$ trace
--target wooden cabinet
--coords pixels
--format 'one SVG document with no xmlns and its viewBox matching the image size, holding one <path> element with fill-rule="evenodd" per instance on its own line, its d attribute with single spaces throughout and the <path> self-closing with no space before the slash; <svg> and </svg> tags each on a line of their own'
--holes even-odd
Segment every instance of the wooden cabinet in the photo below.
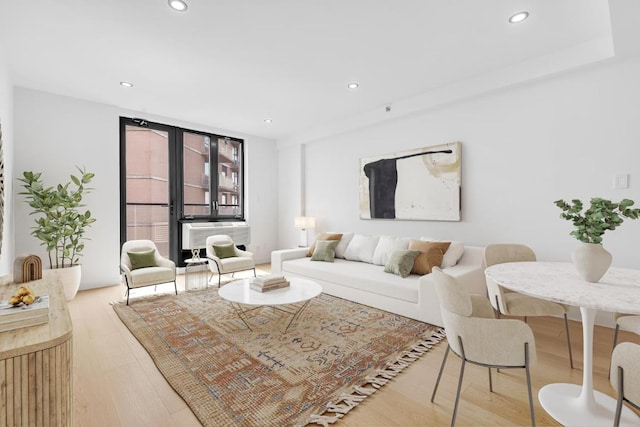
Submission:
<svg viewBox="0 0 640 427">
<path fill-rule="evenodd" d="M 49 295 L 49 321 L 45 324 L 12 330 L 0 333 L 0 426 L 72 426 L 72 390 L 72 324 L 61 283 L 57 275 L 44 270 L 43 279 L 25 283 L 38 295 Z M 14 283 L 0 285 L 0 300 L 6 300 L 15 293 L 19 285 Z"/>
</svg>

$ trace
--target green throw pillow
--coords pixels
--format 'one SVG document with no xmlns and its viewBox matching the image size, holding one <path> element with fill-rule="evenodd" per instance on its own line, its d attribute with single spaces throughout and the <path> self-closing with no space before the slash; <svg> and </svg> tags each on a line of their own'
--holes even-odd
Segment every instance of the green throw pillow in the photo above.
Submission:
<svg viewBox="0 0 640 427">
<path fill-rule="evenodd" d="M 155 248 L 147 251 L 137 251 L 127 252 L 132 266 L 132 270 L 149 267 L 156 267 L 157 265 L 155 258 Z"/>
<path fill-rule="evenodd" d="M 338 244 L 339 244 L 339 240 L 316 240 L 314 251 L 311 257 L 311 261 L 315 261 L 334 262 L 335 254 L 335 250 Z"/>
<path fill-rule="evenodd" d="M 227 258 L 234 257 L 236 256 L 235 249 L 233 244 L 217 245 L 214 244 L 213 247 L 215 253 L 218 258 L 222 259 Z"/>
<path fill-rule="evenodd" d="M 392 253 L 384 268 L 384 272 L 395 274 L 405 278 L 410 275 L 415 259 L 421 252 L 413 250 L 400 250 Z"/>
</svg>

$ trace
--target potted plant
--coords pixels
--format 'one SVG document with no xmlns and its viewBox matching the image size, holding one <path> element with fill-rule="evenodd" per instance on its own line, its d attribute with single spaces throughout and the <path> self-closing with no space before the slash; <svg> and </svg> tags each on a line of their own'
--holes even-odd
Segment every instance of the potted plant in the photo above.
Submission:
<svg viewBox="0 0 640 427">
<path fill-rule="evenodd" d="M 601 198 L 592 198 L 588 209 L 583 212 L 583 201 L 575 199 L 569 203 L 563 200 L 558 200 L 554 202 L 562 211 L 560 217 L 571 221 L 575 228 L 570 234 L 581 242 L 579 247 L 572 252 L 572 259 L 581 277 L 590 282 L 598 282 L 610 266 L 612 259 L 611 254 L 602 247 L 603 234 L 608 230 L 613 230 L 624 222 L 624 218 L 635 219 L 640 218 L 640 209 L 631 208 L 634 204 L 634 200 L 624 199 L 617 203 Z"/>
<path fill-rule="evenodd" d="M 48 256 L 51 269 L 59 269 L 60 274 L 72 276 L 62 280 L 67 300 L 73 299 L 79 287 L 81 274 L 79 261 L 85 246 L 85 229 L 95 221 L 89 210 L 83 210 L 82 197 L 93 189 L 86 187 L 95 175 L 77 167 L 79 175 L 70 175 L 71 181 L 66 183 L 51 187 L 45 187 L 40 174 L 25 170 L 22 178 L 18 178 L 25 191 L 18 194 L 24 195 L 27 202 L 32 209 L 31 215 L 37 215 L 36 223 L 31 234 L 41 241 L 41 245 L 45 246 Z"/>
</svg>

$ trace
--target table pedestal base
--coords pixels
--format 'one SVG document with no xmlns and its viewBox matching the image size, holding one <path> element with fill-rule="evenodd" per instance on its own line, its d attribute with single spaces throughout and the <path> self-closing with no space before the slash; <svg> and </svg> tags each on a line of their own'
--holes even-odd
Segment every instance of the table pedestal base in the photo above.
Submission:
<svg viewBox="0 0 640 427">
<path fill-rule="evenodd" d="M 573 384 L 557 383 L 547 385 L 541 388 L 538 395 L 541 405 L 549 415 L 564 426 L 582 426 L 587 427 L 592 426 L 596 427 L 612 425 L 614 418 L 616 406 L 616 400 L 609 396 L 598 391 L 593 391 L 593 400 L 581 395 L 582 386 Z M 640 418 L 623 404 L 620 426 L 639 426 Z"/>
</svg>

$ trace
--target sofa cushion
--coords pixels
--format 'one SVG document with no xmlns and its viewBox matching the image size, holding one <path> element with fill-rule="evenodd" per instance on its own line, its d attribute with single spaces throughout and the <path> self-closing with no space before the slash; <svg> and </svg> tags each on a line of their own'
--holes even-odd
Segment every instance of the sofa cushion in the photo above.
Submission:
<svg viewBox="0 0 640 427">
<path fill-rule="evenodd" d="M 368 263 L 372 263 L 373 256 L 380 236 L 370 236 L 358 234 L 355 234 L 348 246 L 345 252 L 345 259 L 355 261 L 359 261 Z"/>
<path fill-rule="evenodd" d="M 372 263 L 378 265 L 385 266 L 393 252 L 401 250 L 406 250 L 408 247 L 409 239 L 382 235 L 378 242 L 372 259 Z"/>
<path fill-rule="evenodd" d="M 395 275 L 383 273 L 383 267 L 376 265 L 339 259 L 335 259 L 333 263 L 312 262 L 307 257 L 282 261 L 282 273 L 289 273 L 324 282 L 330 282 L 343 286 L 385 296 L 394 299 L 417 303 L 419 282 L 420 276 L 416 275 L 411 275 L 405 278 Z"/>
<path fill-rule="evenodd" d="M 320 233 L 316 238 L 312 245 L 310 246 L 306 256 L 310 258 L 313 254 L 317 240 L 336 240 L 338 241 L 342 239 L 342 234 L 338 233 Z"/>
<path fill-rule="evenodd" d="M 335 250 L 335 257 L 338 258 L 345 258 L 345 252 L 355 233 L 351 232 L 347 232 L 349 233 L 343 233 L 341 238 Z"/>
<path fill-rule="evenodd" d="M 333 262 L 335 255 L 335 249 L 339 242 L 338 240 L 317 240 L 315 246 L 313 254 L 311 257 L 311 261 L 316 261 Z"/>
<path fill-rule="evenodd" d="M 431 273 L 434 266 L 441 267 L 444 255 L 450 246 L 450 242 L 433 242 L 417 240 L 411 240 L 407 249 L 420 251 L 420 254 L 416 258 L 411 272 L 415 274 L 423 275 Z"/>
<path fill-rule="evenodd" d="M 390 256 L 389 259 L 384 268 L 384 272 L 398 275 L 403 278 L 406 278 L 410 274 L 413 267 L 415 258 L 420 255 L 420 251 L 412 250 L 401 250 L 393 252 Z"/>
<path fill-rule="evenodd" d="M 464 253 L 465 248 L 463 243 L 459 241 L 451 241 L 449 247 L 445 253 L 443 259 L 441 266 L 443 269 L 455 266 L 459 262 L 462 257 Z M 420 240 L 427 241 L 433 241 L 442 242 L 442 240 L 435 239 L 427 237 L 421 237 Z"/>
</svg>

